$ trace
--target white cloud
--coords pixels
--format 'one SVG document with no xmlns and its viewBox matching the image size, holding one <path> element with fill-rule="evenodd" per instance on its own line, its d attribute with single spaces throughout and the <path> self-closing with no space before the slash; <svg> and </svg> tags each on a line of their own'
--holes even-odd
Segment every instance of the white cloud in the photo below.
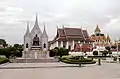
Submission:
<svg viewBox="0 0 120 79">
<path fill-rule="evenodd" d="M 23 42 L 23 38 L 26 28 L 26 22 L 29 21 L 30 21 L 30 29 L 33 27 L 36 14 L 36 13 L 38 14 L 40 27 L 43 28 L 43 22 L 46 22 L 46 27 L 48 31 L 49 39 L 51 39 L 53 38 L 55 33 L 56 33 L 56 25 L 60 25 L 60 28 L 62 24 L 66 25 L 70 25 L 70 27 L 74 26 L 81 27 L 81 26 L 86 27 L 90 34 L 92 33 L 97 24 L 99 24 L 100 28 L 106 33 L 108 33 L 115 38 L 117 37 L 120 29 L 119 26 L 120 20 L 119 16 L 120 18 L 120 0 L 0 0 L 0 37 L 2 37 L 6 38 L 9 43 L 21 43 Z M 20 35 L 20 39 L 19 37 Z M 115 32 L 112 32 L 113 31 Z"/>
<path fill-rule="evenodd" d="M 113 39 L 115 39 L 120 38 L 120 34 L 119 36 L 120 30 L 120 17 L 116 17 L 118 18 L 112 18 L 109 23 L 108 22 L 104 28 L 105 32 L 108 34 L 110 34 Z"/>
<path fill-rule="evenodd" d="M 7 7 L 6 10 L 7 12 L 11 12 L 18 13 L 23 11 L 23 9 L 16 7 Z"/>
</svg>

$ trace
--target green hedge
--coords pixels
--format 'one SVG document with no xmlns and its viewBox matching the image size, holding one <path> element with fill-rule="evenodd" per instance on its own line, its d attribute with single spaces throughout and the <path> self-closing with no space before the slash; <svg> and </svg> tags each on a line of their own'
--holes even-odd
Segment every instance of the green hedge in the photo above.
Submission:
<svg viewBox="0 0 120 79">
<path fill-rule="evenodd" d="M 1 57 L 0 58 L 0 64 L 6 63 L 9 62 L 9 59 Z"/>
<path fill-rule="evenodd" d="M 62 62 L 69 64 L 79 64 L 80 62 L 78 61 L 72 61 L 66 60 L 62 60 Z M 93 60 L 94 61 L 86 62 L 82 62 L 80 63 L 83 64 L 95 64 L 97 62 Z"/>
<path fill-rule="evenodd" d="M 76 57 L 64 57 L 60 58 L 60 61 L 65 63 L 72 64 L 79 64 L 81 61 L 81 64 L 95 64 L 97 62 L 91 59 L 93 58 L 86 58 L 82 57 L 80 58 L 82 59 L 78 59 L 81 57 L 78 56 L 74 56 Z"/>
</svg>

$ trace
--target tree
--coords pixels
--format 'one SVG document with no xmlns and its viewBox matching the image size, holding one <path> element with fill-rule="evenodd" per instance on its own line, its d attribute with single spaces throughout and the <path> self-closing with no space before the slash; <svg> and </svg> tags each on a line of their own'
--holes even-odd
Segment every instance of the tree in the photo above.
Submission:
<svg viewBox="0 0 120 79">
<path fill-rule="evenodd" d="M 4 45 L 2 46 L 4 47 L 8 46 L 7 45 L 5 40 L 4 39 L 0 39 L 0 44 Z"/>
<path fill-rule="evenodd" d="M 68 49 L 55 47 L 55 48 L 50 50 L 50 56 L 58 56 L 62 57 L 64 55 L 68 55 L 69 51 Z"/>
<path fill-rule="evenodd" d="M 48 51 L 51 51 L 49 53 L 50 57 L 54 57 L 55 55 L 54 51 L 53 53 L 54 49 L 52 49 Z"/>
<path fill-rule="evenodd" d="M 9 48 L 2 48 L 4 49 L 0 49 L 0 55 L 3 55 L 7 57 L 5 58 L 9 58 L 11 54 L 10 55 L 10 51 Z"/>
<path fill-rule="evenodd" d="M 57 56 L 58 54 L 58 49 L 53 49 L 54 55 Z"/>
<path fill-rule="evenodd" d="M 23 46 L 24 45 L 18 44 L 14 44 L 13 49 L 15 50 L 13 51 L 15 56 L 20 57 L 22 56 Z"/>
<path fill-rule="evenodd" d="M 65 52 L 64 48 L 60 48 L 59 51 L 59 56 L 62 57 L 63 56 Z"/>
<path fill-rule="evenodd" d="M 14 46 L 16 49 L 23 48 L 23 45 L 19 44 L 14 44 L 13 48 Z"/>
<path fill-rule="evenodd" d="M 11 56 L 21 57 L 22 56 L 23 46 L 19 44 L 14 44 L 13 48 L 12 46 L 11 46 L 7 48 L 4 48 L 0 49 L 0 55 L 4 55 L 8 58 Z"/>
</svg>

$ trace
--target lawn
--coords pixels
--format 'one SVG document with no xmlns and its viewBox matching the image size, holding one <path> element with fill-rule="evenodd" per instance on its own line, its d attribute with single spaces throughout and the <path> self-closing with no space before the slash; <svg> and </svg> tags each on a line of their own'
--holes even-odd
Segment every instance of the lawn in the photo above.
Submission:
<svg viewBox="0 0 120 79">
<path fill-rule="evenodd" d="M 9 62 L 9 59 L 8 59 L 4 57 L 0 57 L 0 64 L 6 63 Z"/>
</svg>

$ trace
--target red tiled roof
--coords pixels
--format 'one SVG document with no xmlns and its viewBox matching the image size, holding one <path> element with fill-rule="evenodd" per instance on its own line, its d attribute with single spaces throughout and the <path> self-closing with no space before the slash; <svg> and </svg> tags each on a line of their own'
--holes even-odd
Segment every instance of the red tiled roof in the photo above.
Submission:
<svg viewBox="0 0 120 79">
<path fill-rule="evenodd" d="M 58 32 L 61 37 L 64 36 L 65 36 L 64 30 L 62 29 L 58 29 Z"/>
<path fill-rule="evenodd" d="M 58 35 L 58 37 L 54 39 L 55 41 L 55 39 L 62 40 L 70 40 L 75 39 L 73 40 L 87 41 L 91 42 L 91 39 L 89 39 L 89 34 L 88 36 L 87 30 L 83 30 L 80 28 L 65 28 L 61 29 L 57 29 Z"/>
<path fill-rule="evenodd" d="M 66 34 L 66 35 L 70 36 L 68 35 L 75 35 L 78 36 L 76 35 L 83 37 L 81 29 L 77 28 L 64 28 L 64 30 Z"/>
<path fill-rule="evenodd" d="M 77 52 L 87 52 L 92 51 L 93 47 L 92 44 L 86 43 L 84 43 L 81 47 L 79 44 L 75 44 L 75 48 L 72 50 L 70 51 L 74 52 L 72 51 Z"/>
<path fill-rule="evenodd" d="M 83 32 L 83 34 L 85 38 L 89 38 L 89 36 L 87 32 L 87 30 L 82 30 Z"/>
</svg>

